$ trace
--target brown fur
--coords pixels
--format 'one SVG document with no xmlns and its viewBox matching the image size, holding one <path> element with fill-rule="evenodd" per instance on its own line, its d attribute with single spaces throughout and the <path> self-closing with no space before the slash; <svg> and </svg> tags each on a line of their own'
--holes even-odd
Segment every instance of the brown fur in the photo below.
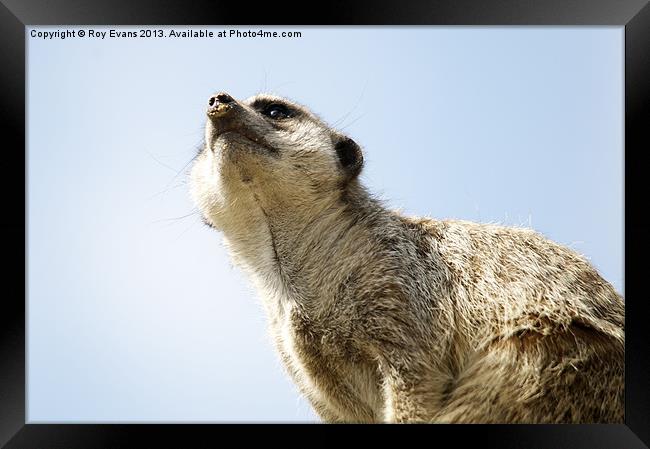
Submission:
<svg viewBox="0 0 650 449">
<path fill-rule="evenodd" d="M 324 422 L 574 423 L 623 421 L 624 300 L 580 255 L 530 230 L 452 220 L 448 221 L 404 217 L 383 207 L 367 193 L 356 176 L 361 165 L 360 150 L 326 125 L 306 109 L 276 97 L 262 96 L 235 103 L 225 116 L 208 120 L 205 148 L 197 158 L 192 173 L 192 193 L 207 222 L 222 231 L 234 259 L 249 273 L 267 308 L 271 332 L 287 370 Z M 296 113 L 278 121 L 265 116 L 261 104 L 284 102 Z"/>
</svg>

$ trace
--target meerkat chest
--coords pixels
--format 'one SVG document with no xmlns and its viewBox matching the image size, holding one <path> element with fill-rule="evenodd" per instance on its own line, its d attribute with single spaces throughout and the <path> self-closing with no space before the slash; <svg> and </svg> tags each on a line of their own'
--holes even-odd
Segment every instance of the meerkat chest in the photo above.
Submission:
<svg viewBox="0 0 650 449">
<path fill-rule="evenodd" d="M 271 328 L 274 336 L 276 346 L 287 369 L 301 389 L 305 393 L 312 398 L 315 396 L 320 396 L 318 389 L 312 380 L 307 367 L 310 361 L 305 355 L 304 349 L 300 342 L 300 338 L 296 333 L 292 325 L 291 316 L 283 315 L 272 320 Z"/>
<path fill-rule="evenodd" d="M 363 359 L 347 338 L 325 323 L 315 322 L 289 309 L 272 321 L 272 328 L 278 349 L 285 365 L 302 392 L 310 401 L 318 411 L 327 410 L 327 414 L 341 420 L 355 421 L 369 419 L 367 411 L 363 416 L 356 416 L 355 412 L 360 409 L 373 411 L 381 409 L 381 397 L 375 372 Z"/>
</svg>

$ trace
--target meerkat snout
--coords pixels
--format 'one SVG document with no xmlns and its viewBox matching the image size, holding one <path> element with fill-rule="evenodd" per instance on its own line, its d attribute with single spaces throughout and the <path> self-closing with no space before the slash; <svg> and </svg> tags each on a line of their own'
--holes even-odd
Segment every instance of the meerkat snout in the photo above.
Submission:
<svg viewBox="0 0 650 449">
<path fill-rule="evenodd" d="M 208 106 L 207 113 L 208 117 L 213 118 L 218 117 L 223 115 L 227 112 L 233 108 L 231 106 L 234 101 L 234 99 L 227 93 L 222 92 L 217 94 L 210 97 L 208 101 Z"/>
</svg>

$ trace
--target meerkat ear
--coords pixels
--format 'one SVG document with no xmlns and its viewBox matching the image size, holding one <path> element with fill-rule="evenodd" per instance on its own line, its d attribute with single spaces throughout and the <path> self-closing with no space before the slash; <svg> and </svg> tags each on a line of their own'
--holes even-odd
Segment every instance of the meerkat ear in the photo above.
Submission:
<svg viewBox="0 0 650 449">
<path fill-rule="evenodd" d="M 335 144 L 335 149 L 340 163 L 347 175 L 347 179 L 352 179 L 359 174 L 363 165 L 363 155 L 360 147 L 352 139 L 345 137 Z"/>
</svg>

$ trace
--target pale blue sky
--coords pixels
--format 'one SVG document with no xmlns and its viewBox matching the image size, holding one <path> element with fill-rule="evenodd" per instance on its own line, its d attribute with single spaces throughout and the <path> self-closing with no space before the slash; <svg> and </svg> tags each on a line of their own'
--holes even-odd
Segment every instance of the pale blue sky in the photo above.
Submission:
<svg viewBox="0 0 650 449">
<path fill-rule="evenodd" d="M 261 306 L 245 276 L 231 264 L 218 234 L 202 225 L 188 196 L 186 166 L 201 141 L 206 98 L 219 89 L 241 99 L 265 90 L 295 99 L 343 130 L 364 147 L 366 164 L 362 179 L 391 206 L 413 214 L 530 226 L 585 255 L 620 292 L 623 288 L 623 27 L 489 27 L 340 28 L 304 27 L 300 39 L 28 39 L 28 421 L 315 421 L 315 416 L 284 373 L 265 330 L 266 322 Z"/>
</svg>

